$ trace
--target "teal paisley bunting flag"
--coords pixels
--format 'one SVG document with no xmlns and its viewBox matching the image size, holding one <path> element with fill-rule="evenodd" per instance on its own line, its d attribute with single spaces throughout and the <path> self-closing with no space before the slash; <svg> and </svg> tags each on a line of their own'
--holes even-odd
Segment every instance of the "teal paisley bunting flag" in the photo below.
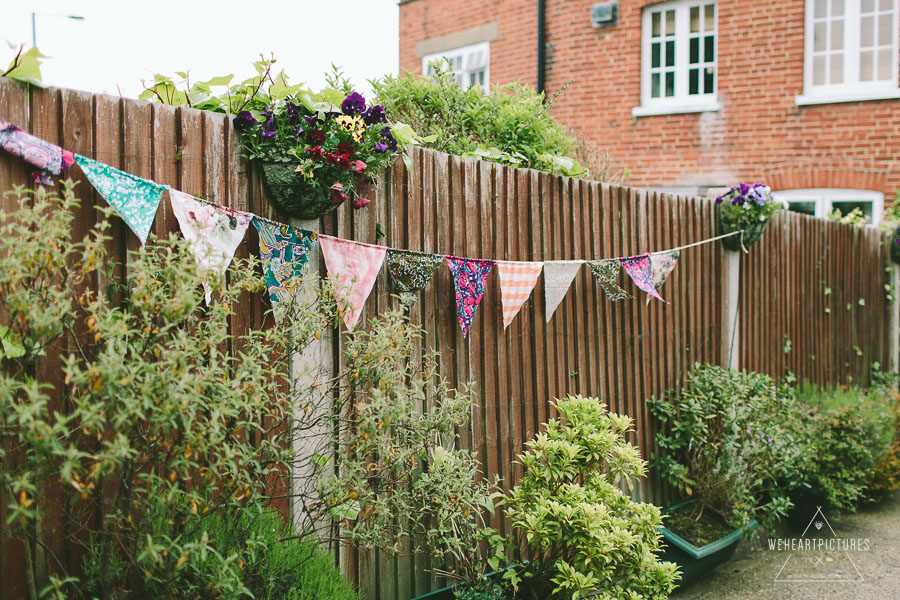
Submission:
<svg viewBox="0 0 900 600">
<path fill-rule="evenodd" d="M 114 207 L 120 216 L 144 244 L 154 221 L 162 193 L 167 187 L 145 179 L 135 176 L 81 155 L 75 153 L 75 159 L 85 176 L 110 205 Z"/>
<path fill-rule="evenodd" d="M 259 234 L 259 243 L 270 300 L 275 308 L 279 302 L 292 299 L 298 281 L 308 260 L 309 253 L 316 245 L 318 236 L 316 232 L 293 228 L 292 226 L 261 219 L 254 216 L 253 223 Z"/>
</svg>

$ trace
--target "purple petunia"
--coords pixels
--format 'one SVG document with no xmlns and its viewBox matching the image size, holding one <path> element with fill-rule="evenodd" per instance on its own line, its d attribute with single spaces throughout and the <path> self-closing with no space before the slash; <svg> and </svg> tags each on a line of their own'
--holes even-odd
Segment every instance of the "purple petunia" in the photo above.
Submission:
<svg viewBox="0 0 900 600">
<path fill-rule="evenodd" d="M 297 106 L 293 103 L 288 101 L 285 105 L 286 112 L 288 117 L 288 120 L 291 125 L 298 125 L 300 116 Z"/>
<path fill-rule="evenodd" d="M 314 113 L 313 115 L 309 116 L 302 117 L 309 127 L 314 128 L 318 125 L 318 114 Z"/>
<path fill-rule="evenodd" d="M 304 129 L 302 126 L 298 125 L 295 133 L 295 137 L 299 137 L 300 136 L 304 133 Z"/>
<path fill-rule="evenodd" d="M 385 144 L 379 141 L 380 142 L 376 142 L 374 148 L 376 152 L 382 153 L 387 152 L 388 148 L 389 147 Z M 900 244 L 900 238 L 896 241 Z"/>
<path fill-rule="evenodd" d="M 386 123 L 387 120 L 384 111 L 384 107 L 380 105 L 374 105 L 365 112 L 363 116 L 365 123 L 370 126 L 377 123 Z"/>
<path fill-rule="evenodd" d="M 264 130 L 262 133 L 262 137 L 272 137 L 276 135 L 276 126 L 274 117 L 269 116 L 266 121 Z"/>
<path fill-rule="evenodd" d="M 348 95 L 342 103 L 341 108 L 343 113 L 347 115 L 363 114 L 366 110 L 366 103 L 364 97 L 357 92 L 353 92 Z"/>
<path fill-rule="evenodd" d="M 258 121 L 255 119 L 250 111 L 245 110 L 238 113 L 233 120 L 234 127 L 240 130 L 246 130 L 253 126 L 258 124 Z"/>
<path fill-rule="evenodd" d="M 397 144 L 396 140 L 392 135 L 390 127 L 384 127 L 381 131 L 381 137 L 385 143 L 393 152 L 397 152 Z"/>
</svg>

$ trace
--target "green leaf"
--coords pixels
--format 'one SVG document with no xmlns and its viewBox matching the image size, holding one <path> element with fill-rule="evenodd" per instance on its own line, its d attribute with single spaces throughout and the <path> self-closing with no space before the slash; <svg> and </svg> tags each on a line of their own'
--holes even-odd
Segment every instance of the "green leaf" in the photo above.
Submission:
<svg viewBox="0 0 900 600">
<path fill-rule="evenodd" d="M 355 520 L 359 514 L 360 506 L 359 501 L 353 500 L 355 501 L 346 502 L 334 507 L 332 507 L 330 511 L 332 516 L 335 520 Z"/>
<path fill-rule="evenodd" d="M 8 358 L 18 358 L 25 355 L 26 352 L 24 347 L 18 340 L 14 339 L 14 335 L 7 326 L 0 327 L 0 342 L 2 342 L 2 354 Z"/>
<path fill-rule="evenodd" d="M 438 137 L 436 134 L 432 134 L 425 137 L 421 139 L 422 143 L 424 143 L 429 144 L 434 142 L 437 141 Z"/>
<path fill-rule="evenodd" d="M 177 71 L 174 73 L 183 79 L 187 79 L 188 77 L 188 72 L 182 71 Z"/>
<path fill-rule="evenodd" d="M 416 131 L 409 125 L 401 122 L 398 122 L 391 125 L 391 133 L 401 145 L 416 145 L 419 143 L 420 139 Z"/>
<path fill-rule="evenodd" d="M 225 86 L 229 85 L 235 75 L 230 74 L 224 76 L 214 77 L 207 81 L 202 83 L 209 86 Z"/>
<path fill-rule="evenodd" d="M 37 48 L 34 46 L 9 63 L 5 77 L 43 88 L 48 86 L 43 83 L 40 68 L 41 59 L 48 58 L 39 52 Z M 18 59 L 18 65 L 13 68 L 16 63 Z"/>
<path fill-rule="evenodd" d="M 346 97 L 341 91 L 331 88 L 324 88 L 318 95 L 319 100 L 323 102 L 327 102 L 335 106 L 340 106 Z"/>
</svg>

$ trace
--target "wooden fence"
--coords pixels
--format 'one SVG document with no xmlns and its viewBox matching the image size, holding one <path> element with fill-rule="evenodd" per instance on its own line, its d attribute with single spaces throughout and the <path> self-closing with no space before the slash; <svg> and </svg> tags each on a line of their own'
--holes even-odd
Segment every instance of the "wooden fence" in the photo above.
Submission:
<svg viewBox="0 0 900 600">
<path fill-rule="evenodd" d="M 649 459 L 656 430 L 645 400 L 679 383 L 697 360 L 727 365 L 732 344 L 724 342 L 726 253 L 718 242 L 686 250 L 661 293 L 669 303 L 651 302 L 629 282 L 622 284 L 636 298 L 609 303 L 585 267 L 548 324 L 541 283 L 508 329 L 502 327 L 499 285 L 494 275 L 467 338 L 463 338 L 456 321 L 452 281 L 443 268 L 411 309 L 410 318 L 425 329 L 427 346 L 440 351 L 440 371 L 453 383 L 474 382 L 477 397 L 470 427 L 462 433 L 462 445 L 477 452 L 488 476 L 500 475 L 506 490 L 520 473 L 514 458 L 552 412 L 548 401 L 569 393 L 600 396 L 614 411 L 630 415 L 636 421 L 632 439 Z M 593 259 L 660 250 L 715 236 L 719 232 L 716 206 L 708 199 L 674 196 L 556 176 L 415 149 L 411 173 L 398 161 L 387 174 L 371 207 L 357 212 L 344 207 L 322 221 L 323 232 L 374 243 L 377 223 L 387 235 L 378 242 L 393 247 L 464 256 L 516 260 Z M 739 366 L 781 376 L 787 371 L 816 383 L 843 383 L 849 375 L 863 381 L 873 361 L 888 366 L 892 350 L 886 246 L 878 232 L 785 213 L 775 217 L 763 239 L 741 258 L 737 349 Z M 43 138 L 132 173 L 235 208 L 283 220 L 266 202 L 257 174 L 240 159 L 234 131 L 224 115 L 59 89 L 31 89 L 0 79 L 0 119 L 12 121 Z M 405 600 L 437 584 L 426 574 L 428 560 L 342 552 L 336 557 L 367 600 Z M 4 599 L 24 597 L 22 548 L 0 531 L 0 590 Z M 230 326 L 236 335 L 265 324 L 266 299 L 247 296 Z M 105 204 L 85 180 L 77 188 L 83 201 L 76 232 L 83 233 L 97 220 L 95 206 Z M 121 222 L 115 222 L 110 249 L 122 277 L 126 253 L 139 245 Z M 25 166 L 9 156 L 0 156 L 0 191 L 30 181 Z M 366 305 L 365 317 L 399 306 L 382 275 Z M 178 231 L 174 216 L 164 200 L 153 229 L 158 236 Z M 662 488 L 652 474 L 635 493 L 639 499 L 661 501 Z M 74 568 L 78 554 L 68 550 L 64 523 L 52 551 Z M 237 256 L 257 252 L 257 237 L 252 227 Z M 49 569 L 46 558 L 38 565 L 39 575 Z M 11 500 L 0 495 L 0 507 Z"/>
</svg>

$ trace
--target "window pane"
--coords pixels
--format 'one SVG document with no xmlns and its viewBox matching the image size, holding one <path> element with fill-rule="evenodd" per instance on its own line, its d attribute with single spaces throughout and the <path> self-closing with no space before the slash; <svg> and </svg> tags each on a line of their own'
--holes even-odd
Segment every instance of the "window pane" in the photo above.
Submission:
<svg viewBox="0 0 900 600">
<path fill-rule="evenodd" d="M 476 84 L 476 74 L 474 73 L 470 73 L 469 82 L 469 86 L 475 86 Z"/>
<path fill-rule="evenodd" d="M 690 69 L 689 74 L 689 95 L 695 95 L 699 94 L 699 69 Z"/>
<path fill-rule="evenodd" d="M 715 28 L 715 5 L 711 4 L 705 5 L 705 31 L 713 31 Z"/>
<path fill-rule="evenodd" d="M 862 51 L 860 54 L 860 81 L 873 81 L 874 72 L 873 68 L 874 52 L 870 50 L 868 51 Z"/>
<path fill-rule="evenodd" d="M 668 67 L 674 66 L 675 62 L 675 41 L 667 41 L 666 44 L 666 48 L 665 65 Z"/>
<path fill-rule="evenodd" d="M 893 15 L 889 14 L 882 14 L 879 18 L 879 24 L 878 45 L 892 45 L 892 28 Z"/>
<path fill-rule="evenodd" d="M 823 18 L 827 16 L 827 0 L 815 0 L 814 18 Z"/>
<path fill-rule="evenodd" d="M 661 44 L 659 42 L 655 42 L 651 44 L 651 68 L 656 68 L 660 67 L 660 48 Z"/>
<path fill-rule="evenodd" d="M 831 0 L 831 17 L 844 16 L 844 0 Z"/>
<path fill-rule="evenodd" d="M 651 14 L 652 30 L 652 37 L 660 37 L 660 18 L 661 14 L 658 12 L 656 12 Z"/>
<path fill-rule="evenodd" d="M 813 81 L 814 85 L 822 85 L 826 83 L 825 74 L 825 66 L 826 56 L 815 56 L 813 60 Z"/>
<path fill-rule="evenodd" d="M 699 32 L 700 28 L 700 6 L 696 7 L 691 7 L 690 12 L 690 30 L 693 34 Z"/>
<path fill-rule="evenodd" d="M 827 22 L 815 23 L 814 30 L 814 51 L 818 52 L 827 50 Z"/>
<path fill-rule="evenodd" d="M 809 215 L 815 216 L 816 203 L 809 201 L 798 201 L 794 202 L 788 202 L 788 209 L 791 211 Z"/>
<path fill-rule="evenodd" d="M 485 71 L 483 70 L 479 72 L 479 78 L 478 76 L 479 84 L 482 88 L 485 84 Z"/>
<path fill-rule="evenodd" d="M 860 39 L 860 47 L 871 47 L 875 45 L 874 32 L 874 17 L 869 16 L 861 18 Z"/>
<path fill-rule="evenodd" d="M 844 58 L 843 54 L 831 54 L 830 74 L 829 83 L 834 84 L 843 83 L 843 64 Z"/>
<path fill-rule="evenodd" d="M 892 8 L 892 0 L 880 0 L 880 9 L 883 10 L 891 10 Z"/>
<path fill-rule="evenodd" d="M 670 36 L 675 34 L 675 10 L 666 11 L 666 35 L 670 35 Z"/>
<path fill-rule="evenodd" d="M 892 80 L 892 57 L 893 53 L 891 49 L 883 49 L 878 51 L 878 80 Z"/>
<path fill-rule="evenodd" d="M 660 97 L 660 73 L 653 73 L 651 76 L 651 97 L 656 98 Z"/>
<path fill-rule="evenodd" d="M 861 7 L 861 13 L 869 13 L 873 11 L 875 7 L 875 0 L 862 0 Z"/>
<path fill-rule="evenodd" d="M 861 210 L 863 214 L 869 218 L 870 223 L 872 219 L 873 203 L 870 201 L 832 201 L 832 210 L 839 209 L 844 217 L 857 208 Z"/>
<path fill-rule="evenodd" d="M 709 94 L 714 93 L 714 87 L 715 71 L 713 67 L 706 67 L 704 75 L 704 93 Z"/>
<path fill-rule="evenodd" d="M 670 97 L 674 96 L 674 80 L 675 82 L 674 72 L 667 72 L 665 77 L 666 81 L 665 80 L 666 86 L 666 97 Z"/>
<path fill-rule="evenodd" d="M 842 20 L 833 22 L 831 30 L 831 39 L 830 50 L 839 50 L 843 49 L 844 28 L 843 26 L 844 22 Z"/>
<path fill-rule="evenodd" d="M 714 36 L 710 35 L 705 37 L 704 60 L 706 62 L 712 62 L 714 59 Z"/>
<path fill-rule="evenodd" d="M 699 38 L 695 37 L 690 39 L 689 44 L 689 60 L 690 64 L 695 64 L 700 62 Z"/>
</svg>

